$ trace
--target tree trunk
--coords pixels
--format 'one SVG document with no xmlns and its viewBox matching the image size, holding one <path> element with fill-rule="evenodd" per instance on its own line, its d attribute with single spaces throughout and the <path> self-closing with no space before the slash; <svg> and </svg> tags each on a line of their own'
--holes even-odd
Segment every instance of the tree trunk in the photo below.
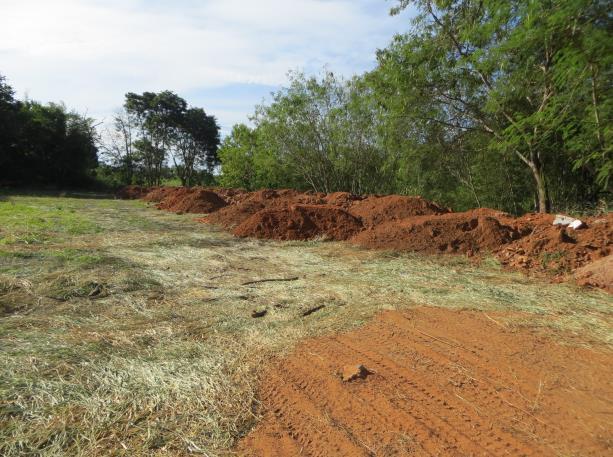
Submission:
<svg viewBox="0 0 613 457">
<path fill-rule="evenodd" d="M 531 162 L 530 166 L 535 182 L 537 192 L 538 200 L 538 213 L 545 213 L 549 211 L 550 207 L 547 191 L 546 185 L 542 171 L 534 162 Z"/>
</svg>

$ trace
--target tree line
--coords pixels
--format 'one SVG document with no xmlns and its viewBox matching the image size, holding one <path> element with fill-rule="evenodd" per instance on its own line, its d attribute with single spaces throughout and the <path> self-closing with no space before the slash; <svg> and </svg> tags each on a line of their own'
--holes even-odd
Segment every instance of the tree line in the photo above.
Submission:
<svg viewBox="0 0 613 457">
<path fill-rule="evenodd" d="M 30 100 L 20 101 L 14 98 L 14 91 L 7 83 L 5 78 L 0 74 L 0 184 L 29 185 L 85 186 L 91 184 L 91 172 L 97 165 L 97 137 L 94 120 L 69 110 L 62 104 L 51 103 L 46 105 Z"/>
<path fill-rule="evenodd" d="M 418 13 L 409 32 L 395 37 L 388 47 L 377 52 L 377 68 L 347 81 L 327 71 L 317 78 L 290 72 L 289 84 L 274 94 L 271 102 L 257 107 L 252 117 L 253 126 L 236 125 L 219 150 L 222 168 L 220 182 L 226 186 L 307 188 L 327 192 L 342 190 L 358 193 L 388 193 L 419 194 L 459 209 L 485 205 L 517 213 L 532 210 L 583 208 L 610 198 L 610 178 L 613 167 L 611 151 L 611 117 L 613 105 L 611 90 L 613 49 L 610 3 L 603 0 L 398 0 L 392 15 L 412 5 Z"/>
<path fill-rule="evenodd" d="M 185 186 L 214 182 L 214 170 L 218 165 L 219 127 L 215 118 L 206 114 L 202 108 L 190 107 L 185 100 L 171 91 L 135 93 L 126 94 L 123 107 L 115 114 L 111 127 L 104 128 L 92 118 L 67 109 L 65 105 L 56 103 L 43 104 L 30 100 L 16 100 L 13 89 L 0 74 L 0 185 L 11 185 L 68 187 L 117 186 L 129 184 L 160 185 L 164 179 L 177 178 Z"/>
</svg>

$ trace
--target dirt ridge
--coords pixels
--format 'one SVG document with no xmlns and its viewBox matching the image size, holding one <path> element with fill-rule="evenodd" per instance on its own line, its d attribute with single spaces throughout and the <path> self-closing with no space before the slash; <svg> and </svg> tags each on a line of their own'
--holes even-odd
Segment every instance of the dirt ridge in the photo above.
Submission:
<svg viewBox="0 0 613 457">
<path fill-rule="evenodd" d="M 587 228 L 575 230 L 553 225 L 554 216 L 549 214 L 527 214 L 518 218 L 497 210 L 485 208 L 456 212 L 418 196 L 382 195 L 355 195 L 345 192 L 327 194 L 315 192 L 301 192 L 290 189 L 265 189 L 249 192 L 242 189 L 162 187 L 146 188 L 129 185 L 118 193 L 119 198 L 139 198 L 156 203 L 158 208 L 179 213 L 207 214 L 199 221 L 221 226 L 238 236 L 266 239 L 291 240 L 325 239 L 350 242 L 366 248 L 412 251 L 434 254 L 461 254 L 478 257 L 488 253 L 494 254 L 504 266 L 531 274 L 545 275 L 556 281 L 574 280 L 576 272 L 581 271 L 576 277 L 579 284 L 612 291 L 611 276 L 603 273 L 602 263 L 597 262 L 612 255 L 613 235 L 613 213 L 584 219 Z"/>
</svg>

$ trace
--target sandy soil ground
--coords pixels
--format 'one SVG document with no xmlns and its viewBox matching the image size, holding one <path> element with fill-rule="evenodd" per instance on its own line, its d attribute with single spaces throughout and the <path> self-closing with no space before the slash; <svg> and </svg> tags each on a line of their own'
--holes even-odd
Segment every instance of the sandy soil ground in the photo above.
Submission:
<svg viewBox="0 0 613 457">
<path fill-rule="evenodd" d="M 303 343 L 289 356 L 274 363 L 262 380 L 261 395 L 264 418 L 258 427 L 239 444 L 238 455 L 261 456 L 560 456 L 604 456 L 613 453 L 612 403 L 613 387 L 611 374 L 612 354 L 606 347 L 578 347 L 543 333 L 505 323 L 505 314 L 429 308 L 419 308 L 405 312 L 387 311 L 363 328 L 339 335 L 309 340 Z M 360 364 L 366 369 L 351 381 L 342 380 L 343 373 Z"/>
</svg>

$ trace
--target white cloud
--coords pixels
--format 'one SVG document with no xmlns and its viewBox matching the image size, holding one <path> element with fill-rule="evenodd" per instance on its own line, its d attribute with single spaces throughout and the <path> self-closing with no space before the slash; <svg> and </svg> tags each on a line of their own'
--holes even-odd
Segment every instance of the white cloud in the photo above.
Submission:
<svg viewBox="0 0 613 457">
<path fill-rule="evenodd" d="M 314 73 L 326 63 L 336 72 L 347 75 L 362 71 L 373 64 L 375 48 L 385 45 L 394 32 L 404 29 L 406 20 L 386 16 L 390 5 L 382 0 L 166 0 L 0 0 L 0 70 L 21 96 L 26 91 L 32 98 L 44 101 L 63 100 L 70 106 L 97 116 L 106 115 L 122 103 L 124 92 L 171 89 L 180 93 L 238 84 L 278 85 L 284 82 L 288 70 L 298 68 Z M 234 118 L 242 111 L 250 113 L 253 106 L 234 107 Z"/>
</svg>

